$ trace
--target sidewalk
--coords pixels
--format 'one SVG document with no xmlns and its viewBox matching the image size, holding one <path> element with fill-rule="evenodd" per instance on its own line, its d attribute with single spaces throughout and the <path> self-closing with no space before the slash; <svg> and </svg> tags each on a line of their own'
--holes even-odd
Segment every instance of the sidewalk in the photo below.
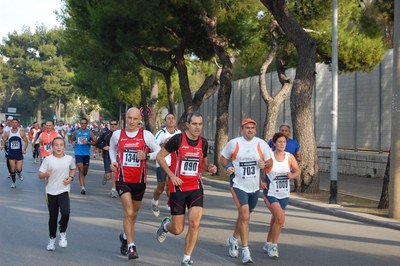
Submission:
<svg viewBox="0 0 400 266">
<path fill-rule="evenodd" d="M 374 215 L 361 213 L 345 209 L 342 205 L 316 202 L 311 201 L 291 194 L 289 204 L 298 207 L 326 213 L 339 217 L 358 221 L 393 229 L 400 230 L 400 219 L 387 218 Z M 338 193 L 341 193 L 353 196 L 375 200 L 376 200 L 378 205 L 382 189 L 383 180 L 356 176 L 338 174 Z M 330 190 L 330 173 L 323 172 L 319 172 L 320 190 Z M 213 186 L 220 186 L 224 187 L 228 186 L 227 182 L 215 180 L 204 177 L 205 184 Z M 210 163 L 214 163 L 214 154 L 209 154 L 208 159 Z"/>
</svg>

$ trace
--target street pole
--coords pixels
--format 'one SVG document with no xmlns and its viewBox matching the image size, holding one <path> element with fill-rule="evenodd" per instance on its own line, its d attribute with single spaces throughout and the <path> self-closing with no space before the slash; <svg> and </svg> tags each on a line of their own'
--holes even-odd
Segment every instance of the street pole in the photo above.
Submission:
<svg viewBox="0 0 400 266">
<path fill-rule="evenodd" d="M 337 124 L 338 114 L 337 110 L 338 102 L 338 28 L 338 0 L 333 0 L 332 3 L 332 108 L 331 112 L 332 118 L 332 128 L 331 151 L 330 181 L 330 193 L 329 204 L 337 204 L 337 196 L 338 192 L 337 179 Z"/>
<path fill-rule="evenodd" d="M 399 166 L 400 158 L 400 83 L 400 42 L 400 29 L 399 25 L 400 21 L 400 0 L 395 0 L 394 21 L 393 53 L 393 73 L 392 77 L 393 81 L 392 86 L 392 102 L 391 135 L 390 166 L 389 199 L 389 218 L 400 218 L 400 164 Z"/>
</svg>

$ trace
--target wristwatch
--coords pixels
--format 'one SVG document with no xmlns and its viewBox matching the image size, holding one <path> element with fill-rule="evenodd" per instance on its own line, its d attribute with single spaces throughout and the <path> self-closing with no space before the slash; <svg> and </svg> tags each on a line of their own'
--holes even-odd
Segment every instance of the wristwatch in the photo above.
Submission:
<svg viewBox="0 0 400 266">
<path fill-rule="evenodd" d="M 146 154 L 146 160 L 150 160 L 150 155 L 148 154 Z"/>
</svg>

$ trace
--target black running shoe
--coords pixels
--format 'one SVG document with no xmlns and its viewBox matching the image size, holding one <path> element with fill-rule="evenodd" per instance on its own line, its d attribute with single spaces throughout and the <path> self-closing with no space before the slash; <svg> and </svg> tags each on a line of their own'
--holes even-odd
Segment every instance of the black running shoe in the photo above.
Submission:
<svg viewBox="0 0 400 266">
<path fill-rule="evenodd" d="M 127 239 L 126 241 L 123 237 L 123 233 L 121 233 L 119 237 L 121 243 L 120 250 L 121 254 L 126 255 L 128 254 Z"/>
<path fill-rule="evenodd" d="M 135 259 L 139 258 L 136 248 L 136 246 L 130 246 L 128 250 L 129 254 L 128 252 L 128 258 L 129 260 L 134 259 Z"/>
</svg>

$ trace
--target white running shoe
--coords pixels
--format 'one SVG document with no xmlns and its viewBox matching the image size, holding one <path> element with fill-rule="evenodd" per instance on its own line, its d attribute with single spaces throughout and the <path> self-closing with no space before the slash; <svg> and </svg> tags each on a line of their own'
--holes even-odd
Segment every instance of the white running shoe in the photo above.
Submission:
<svg viewBox="0 0 400 266">
<path fill-rule="evenodd" d="M 154 200 L 153 198 L 151 201 L 152 207 L 152 211 L 155 216 L 158 217 L 160 213 L 158 206 L 158 205 Z"/>
<path fill-rule="evenodd" d="M 272 243 L 270 242 L 266 242 L 264 246 L 263 245 L 263 250 L 267 252 L 268 252 L 268 250 L 272 247 Z"/>
<path fill-rule="evenodd" d="M 244 249 L 242 249 L 242 255 L 241 260 L 242 258 L 242 263 L 253 263 L 250 252 L 248 248 Z"/>
<path fill-rule="evenodd" d="M 236 241 L 232 241 L 230 236 L 227 240 L 227 243 L 229 247 L 229 255 L 234 258 L 238 257 L 238 242 Z"/>
<path fill-rule="evenodd" d="M 269 257 L 274 258 L 279 258 L 278 251 L 278 246 L 276 245 L 272 245 L 270 249 L 269 248 L 268 253 Z"/>
<path fill-rule="evenodd" d="M 54 238 L 49 238 L 48 244 L 46 248 L 48 251 L 54 251 L 55 249 L 55 243 L 56 239 Z"/>
<path fill-rule="evenodd" d="M 58 245 L 63 248 L 67 247 L 67 243 L 66 234 L 65 232 L 61 233 L 60 233 Z"/>
</svg>

